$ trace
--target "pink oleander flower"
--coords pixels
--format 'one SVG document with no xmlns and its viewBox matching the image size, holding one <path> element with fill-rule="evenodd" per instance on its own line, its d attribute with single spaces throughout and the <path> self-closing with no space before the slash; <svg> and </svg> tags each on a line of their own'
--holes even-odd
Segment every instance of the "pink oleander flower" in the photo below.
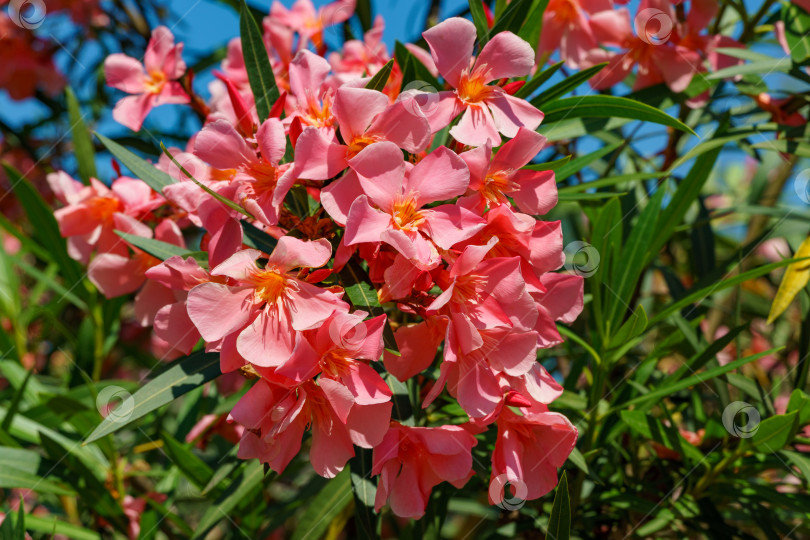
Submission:
<svg viewBox="0 0 810 540">
<path fill-rule="evenodd" d="M 173 35 L 169 29 L 160 25 L 152 33 L 142 64 L 136 59 L 120 53 L 113 54 L 107 57 L 104 65 L 105 77 L 108 85 L 133 95 L 121 99 L 114 108 L 113 115 L 115 120 L 134 131 L 140 130 L 144 120 L 153 107 L 165 104 L 185 104 L 190 102 L 190 98 L 178 81 L 187 68 L 182 58 L 183 43 L 175 44 Z"/>
<path fill-rule="evenodd" d="M 342 52 L 332 52 L 329 56 L 329 62 L 336 74 L 349 76 L 346 81 L 367 76 L 372 76 L 376 73 L 390 60 L 390 56 L 385 45 L 382 40 L 385 24 L 382 15 L 377 15 L 373 26 L 364 35 L 364 40 L 349 40 L 344 43 Z"/>
<path fill-rule="evenodd" d="M 432 489 L 444 480 L 459 488 L 463 487 L 473 474 L 471 448 L 477 444 L 476 438 L 460 426 L 422 427 L 413 427 L 392 423 L 382 442 L 374 448 L 372 474 L 380 475 L 375 501 L 375 508 L 378 512 L 387 501 L 396 516 L 417 519 L 423 516 Z"/>
<path fill-rule="evenodd" d="M 286 109 L 285 125 L 289 127 L 297 118 L 302 130 L 306 127 L 327 128 L 333 128 L 337 122 L 334 111 L 335 90 L 326 83 L 330 70 L 330 65 L 325 59 L 305 49 L 298 52 L 289 65 L 289 76 L 290 92 L 285 105 Z"/>
<path fill-rule="evenodd" d="M 336 476 L 355 453 L 353 444 L 367 449 L 377 447 L 383 439 L 389 426 L 392 402 L 361 404 L 355 400 L 347 387 L 333 379 L 322 377 L 316 381 L 308 380 L 296 385 L 293 381 L 271 374 L 260 378 L 234 407 L 231 417 L 246 428 L 239 446 L 238 456 L 243 459 L 257 458 L 280 474 L 300 450 L 303 433 L 309 428 L 312 433 L 312 442 L 309 454 L 315 473 L 328 478 Z"/>
<path fill-rule="evenodd" d="M 437 266 L 441 259 L 438 249 L 447 250 L 475 234 L 484 224 L 484 220 L 472 212 L 458 205 L 448 204 L 426 208 L 428 204 L 452 199 L 464 193 L 469 183 L 469 172 L 463 160 L 447 148 L 440 147 L 423 159 L 409 171 L 399 149 L 393 143 L 377 143 L 352 159 L 352 167 L 357 171 L 364 194 L 352 204 L 347 220 L 345 241 L 348 246 L 364 242 L 382 242 L 390 245 L 421 269 L 429 270 Z"/>
<path fill-rule="evenodd" d="M 347 305 L 334 293 L 306 282 L 290 272 L 296 268 L 319 268 L 330 260 L 331 248 L 328 240 L 304 241 L 288 236 L 280 238 L 277 246 L 262 268 L 255 262 L 262 256 L 261 252 L 251 249 L 240 251 L 210 271 L 212 276 L 230 277 L 230 284 L 204 283 L 190 289 L 188 297 L 188 314 L 206 342 L 219 342 L 223 369 L 229 371 L 241 367 L 243 359 L 257 366 L 276 367 L 287 361 L 292 354 L 298 332 L 316 328 L 336 310 L 348 310 Z"/>
<path fill-rule="evenodd" d="M 488 84 L 493 81 L 527 75 L 535 64 L 535 53 L 528 43 L 510 32 L 502 32 L 494 36 L 483 48 L 477 59 L 471 60 L 476 37 L 476 30 L 473 22 L 460 18 L 450 18 L 423 33 L 439 72 L 454 90 L 439 92 L 437 103 L 430 103 L 428 119 L 434 133 L 445 127 L 462 112 L 462 119 L 450 130 L 450 134 L 459 142 L 466 145 L 481 146 L 488 142 L 497 147 L 501 141 L 499 133 L 511 138 L 515 136 L 520 126 L 534 131 L 541 123 L 544 115 L 525 100 L 512 96 L 499 86 Z M 416 97 L 417 103 L 421 105 L 426 97 L 431 101 L 437 98 L 422 94 Z"/>
<path fill-rule="evenodd" d="M 164 201 L 144 182 L 128 177 L 121 177 L 114 181 L 109 188 L 96 179 L 91 179 L 89 185 L 85 185 L 60 171 L 48 175 L 47 180 L 57 199 L 66 205 L 54 212 L 62 236 L 67 238 L 68 252 L 75 259 L 83 263 L 87 263 L 92 252 L 117 254 L 126 257 L 127 247 L 125 243 L 114 231 L 116 227 L 116 219 L 126 219 L 131 218 L 137 221 L 143 218 Z"/>
<path fill-rule="evenodd" d="M 336 0 L 323 6 L 316 10 L 311 0 L 296 0 L 292 8 L 288 9 L 277 0 L 271 5 L 270 18 L 279 24 L 288 27 L 299 34 L 299 49 L 304 49 L 311 40 L 320 53 L 324 47 L 323 36 L 323 30 L 328 27 L 345 22 L 355 13 L 356 0 Z"/>
<path fill-rule="evenodd" d="M 427 369 L 432 365 L 440 345 L 445 338 L 449 318 L 445 316 L 426 316 L 422 322 L 398 327 L 394 334 L 398 349 L 399 355 L 394 354 L 384 351 L 384 364 L 387 371 L 403 382 Z"/>
<path fill-rule="evenodd" d="M 527 214 L 540 215 L 545 214 L 555 206 L 558 199 L 554 171 L 535 171 L 521 168 L 530 162 L 546 144 L 546 138 L 538 133 L 521 127 L 514 138 L 504 144 L 493 157 L 491 143 L 460 154 L 469 167 L 470 173 L 470 184 L 469 189 L 473 194 L 466 198 L 482 215 L 487 208 L 502 205 L 510 206 L 509 198 L 512 198 L 519 209 Z"/>
<path fill-rule="evenodd" d="M 563 465 L 575 446 L 578 434 L 577 430 L 566 417 L 561 414 L 549 411 L 544 405 L 537 404 L 530 407 L 520 407 L 521 416 L 504 406 L 501 410 L 497 420 L 498 434 L 492 459 L 491 484 L 499 485 L 501 489 L 490 489 L 490 502 L 494 504 L 501 501 L 493 496 L 493 492 L 502 494 L 503 488 L 506 483 L 525 486 L 527 493 L 521 495 L 521 499 L 530 500 L 539 498 L 552 490 L 557 483 L 557 469 Z"/>
<path fill-rule="evenodd" d="M 230 175 L 229 196 L 248 211 L 260 222 L 269 226 L 277 224 L 282 201 L 294 180 L 290 174 L 284 175 L 291 169 L 289 164 L 280 165 L 286 149 L 286 139 L 283 125 L 277 118 L 270 118 L 262 123 L 255 134 L 255 144 L 249 143 L 231 124 L 224 120 L 218 120 L 205 126 L 196 138 L 194 150 L 196 156 L 200 158 L 216 169 Z"/>
<path fill-rule="evenodd" d="M 320 380 L 326 378 L 338 381 L 347 388 L 356 403 L 363 405 L 370 405 L 390 401 L 392 393 L 379 374 L 365 362 L 379 360 L 383 352 L 382 333 L 386 320 L 385 314 L 364 322 L 367 313 L 360 311 L 349 313 L 337 311 L 317 329 L 303 332 L 290 359 L 276 369 L 275 373 L 300 382 L 321 375 Z"/>
<path fill-rule="evenodd" d="M 559 48 L 561 58 L 572 68 L 578 68 L 591 50 L 598 47 L 599 43 L 590 26 L 589 15 L 613 9 L 611 0 L 550 0 L 543 14 L 543 31 L 541 32 L 538 53 L 546 58 Z"/>
</svg>

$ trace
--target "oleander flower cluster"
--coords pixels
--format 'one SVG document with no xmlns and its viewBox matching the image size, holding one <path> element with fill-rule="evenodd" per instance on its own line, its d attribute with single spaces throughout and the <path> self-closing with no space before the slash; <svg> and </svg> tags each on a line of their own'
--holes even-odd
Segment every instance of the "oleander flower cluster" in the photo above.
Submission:
<svg viewBox="0 0 810 540">
<path fill-rule="evenodd" d="M 460 18 L 447 19 L 422 34 L 429 50 L 408 46 L 411 55 L 444 83 L 437 93 L 403 89 L 403 67 L 394 63 L 382 40 L 382 19 L 360 40 L 348 41 L 341 51 L 328 51 L 324 31 L 352 16 L 354 1 L 339 0 L 316 11 L 307 0 L 299 0 L 290 11 L 275 3 L 262 28 L 278 95 L 271 103 L 255 89 L 240 39 L 232 40 L 205 102 L 179 81 L 186 71 L 182 48 L 166 27 L 155 29 L 143 60 L 112 54 L 105 63 L 107 84 L 125 93 L 113 115 L 122 124 L 138 131 L 152 108 L 166 103 L 191 107 L 203 118 L 203 126 L 184 148 L 170 148 L 155 166 L 172 180 L 159 192 L 141 180 L 121 175 L 108 186 L 98 180 L 85 185 L 60 172 L 49 175 L 50 186 L 64 205 L 55 214 L 73 257 L 88 264 L 89 278 L 108 298 L 135 293 L 135 316 L 141 325 L 152 328 L 154 350 L 167 360 L 201 349 L 219 354 L 222 373 L 245 374 L 251 385 L 227 417 L 238 429 L 240 458 L 259 460 L 280 474 L 304 448 L 317 474 L 335 477 L 360 448 L 372 449 L 377 510 L 388 504 L 398 517 L 422 517 L 432 489 L 443 481 L 460 488 L 474 475 L 472 452 L 488 432 L 495 433 L 490 484 L 525 484 L 529 500 L 553 490 L 559 468 L 574 448 L 578 431 L 567 418 L 548 409 L 563 389 L 538 360 L 539 351 L 563 342 L 556 323 L 571 323 L 583 308 L 583 278 L 558 271 L 564 263 L 560 222 L 538 220 L 558 203 L 554 172 L 530 164 L 547 143 L 537 131 L 544 114 L 514 94 L 536 67 L 535 47 L 511 32 L 499 32 L 477 51 L 474 23 Z M 162 259 L 135 238 L 150 239 L 181 254 Z M 393 406 L 403 387 L 416 400 L 416 412 Z M 420 413 L 457 402 L 462 418 Z"/>
</svg>

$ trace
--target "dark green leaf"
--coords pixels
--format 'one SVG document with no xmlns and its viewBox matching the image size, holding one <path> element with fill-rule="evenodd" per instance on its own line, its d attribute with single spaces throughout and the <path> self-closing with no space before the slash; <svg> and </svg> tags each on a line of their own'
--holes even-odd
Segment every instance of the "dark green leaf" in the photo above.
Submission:
<svg viewBox="0 0 810 540">
<path fill-rule="evenodd" d="M 483 46 L 486 42 L 488 38 L 489 30 L 487 19 L 481 0 L 469 0 L 469 7 L 476 30 L 477 36 L 480 46 Z"/>
<path fill-rule="evenodd" d="M 162 194 L 163 188 L 176 182 L 173 178 L 166 173 L 158 169 L 152 164 L 139 157 L 119 144 L 96 132 L 95 135 L 112 154 L 119 161 L 132 172 L 134 176 L 140 179 L 146 183 L 156 192 Z"/>
<path fill-rule="evenodd" d="M 788 412 L 799 411 L 799 424 L 803 426 L 810 422 L 810 396 L 798 388 L 791 393 L 786 411 Z"/>
<path fill-rule="evenodd" d="M 571 511 L 566 472 L 563 471 L 557 487 L 548 526 L 548 530 L 546 536 L 546 540 L 568 540 L 570 535 L 571 521 Z"/>
<path fill-rule="evenodd" d="M 588 95 L 563 98 L 546 103 L 543 108 L 545 115 L 543 126 L 566 119 L 581 118 L 608 118 L 617 117 L 656 123 L 674 128 L 691 134 L 695 134 L 693 130 L 682 122 L 655 108 L 635 100 L 621 97 L 602 95 Z"/>
<path fill-rule="evenodd" d="M 796 64 L 804 64 L 810 57 L 810 14 L 795 2 L 783 3 L 781 18 L 784 24 L 784 32 L 791 58 Z"/>
<path fill-rule="evenodd" d="M 539 72 L 514 94 L 516 97 L 527 98 L 545 82 L 549 79 L 561 68 L 564 62 L 560 61 Z"/>
<path fill-rule="evenodd" d="M 264 41 L 262 32 L 246 3 L 242 0 L 240 16 L 240 32 L 245 66 L 251 89 L 255 97 L 255 103 L 260 123 L 269 118 L 271 109 L 274 103 L 279 99 L 280 95 Z"/>
<path fill-rule="evenodd" d="M 374 510 L 376 487 L 371 473 L 372 463 L 372 451 L 360 448 L 356 450 L 357 455 L 349 461 L 351 476 L 351 482 L 355 503 L 355 522 L 358 529 L 358 537 L 365 539 L 377 539 L 378 516 Z"/>
<path fill-rule="evenodd" d="M 178 468 L 193 484 L 202 489 L 208 484 L 213 476 L 213 472 L 210 467 L 192 452 L 187 445 L 183 445 L 167 432 L 164 430 L 161 434 L 161 438 L 164 444 L 164 449 L 171 460 Z"/>
<path fill-rule="evenodd" d="M 259 250 L 269 255 L 273 252 L 277 244 L 277 240 L 265 232 L 244 220 L 240 221 L 244 235 L 244 243 L 249 246 Z"/>
<path fill-rule="evenodd" d="M 799 415 L 798 411 L 795 411 L 782 415 L 773 416 L 765 419 L 757 426 L 756 431 L 750 439 L 747 439 L 752 449 L 772 453 L 780 450 L 792 441 L 799 426 Z"/>
<path fill-rule="evenodd" d="M 239 476 L 217 500 L 212 506 L 208 507 L 194 531 L 194 539 L 205 537 L 218 522 L 231 515 L 236 506 L 251 496 L 260 486 L 264 479 L 264 465 L 256 460 L 252 460 L 246 464 Z"/>
<path fill-rule="evenodd" d="M 623 143 L 614 143 L 603 147 L 589 154 L 575 158 L 555 171 L 555 178 L 556 182 L 560 182 L 580 171 L 592 163 L 598 160 L 617 149 Z"/>
<path fill-rule="evenodd" d="M 533 4 L 533 0 L 512 0 L 498 17 L 497 16 L 492 29 L 489 33 L 489 36 L 494 36 L 504 31 L 509 31 L 518 34 L 525 21 L 526 21 Z M 483 42 L 479 45 L 483 46 Z"/>
<path fill-rule="evenodd" d="M 607 66 L 607 63 L 601 63 L 588 68 L 567 77 L 563 80 L 540 94 L 531 100 L 532 105 L 542 110 L 542 105 L 560 97 L 575 89 L 586 82 L 600 71 Z"/>
<path fill-rule="evenodd" d="M 219 354 L 198 352 L 174 362 L 165 370 L 138 390 L 132 397 L 134 401 L 131 410 L 121 412 L 126 414 L 111 414 L 103 420 L 83 443 L 87 444 L 112 433 L 199 386 L 221 375 L 219 364 Z"/>
<path fill-rule="evenodd" d="M 74 149 L 77 162 L 79 177 L 85 184 L 89 184 L 89 178 L 97 178 L 94 150 L 90 131 L 83 119 L 77 98 L 71 87 L 67 86 L 65 91 L 67 107 Z"/>
<path fill-rule="evenodd" d="M 302 540 L 306 538 L 321 538 L 332 522 L 352 500 L 352 490 L 349 470 L 345 469 L 329 482 L 307 506 L 292 536 L 292 540 Z"/>
<path fill-rule="evenodd" d="M 179 246 L 150 238 L 135 235 L 116 230 L 115 232 L 130 244 L 135 247 L 160 260 L 164 261 L 174 256 L 179 256 L 185 259 L 192 256 L 202 267 L 207 268 L 208 264 L 206 252 L 193 252 Z"/>
<path fill-rule="evenodd" d="M 387 84 L 393 69 L 394 60 L 392 59 L 387 62 L 367 83 L 365 88 L 375 90 L 381 92 Z"/>
</svg>

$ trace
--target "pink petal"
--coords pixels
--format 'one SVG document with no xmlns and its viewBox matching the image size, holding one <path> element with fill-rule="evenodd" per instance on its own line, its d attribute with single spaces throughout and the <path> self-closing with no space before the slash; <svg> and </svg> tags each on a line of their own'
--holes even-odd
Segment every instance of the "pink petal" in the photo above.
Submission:
<svg viewBox="0 0 810 540">
<path fill-rule="evenodd" d="M 194 148 L 194 153 L 212 166 L 219 169 L 229 169 L 238 167 L 243 164 L 256 161 L 255 153 L 248 145 L 244 139 L 227 120 L 217 120 L 206 125 L 195 139 Z"/>
<path fill-rule="evenodd" d="M 370 405 L 360 405 L 359 403 L 352 407 L 346 423 L 352 441 L 358 446 L 369 449 L 374 448 L 381 443 L 389 429 L 391 417 L 392 402 Z"/>
<path fill-rule="evenodd" d="M 206 341 L 214 341 L 220 339 L 234 331 L 242 328 L 248 323 L 250 316 L 254 310 L 253 298 L 254 292 L 252 288 L 232 288 L 218 283 L 205 283 L 193 288 L 189 293 L 187 305 L 189 316 Z"/>
<path fill-rule="evenodd" d="M 338 225 L 345 226 L 352 203 L 364 193 L 357 175 L 353 170 L 349 170 L 343 177 L 330 183 L 321 190 L 321 203 L 324 208 Z"/>
<path fill-rule="evenodd" d="M 144 280 L 142 261 L 137 258 L 130 258 L 110 253 L 104 253 L 96 256 L 91 262 L 88 268 L 88 276 L 91 282 L 108 298 L 112 298 L 129 294 L 137 290 L 143 284 Z"/>
<path fill-rule="evenodd" d="M 113 110 L 113 117 L 117 122 L 134 131 L 139 131 L 142 125 L 144 120 L 152 108 L 154 100 L 154 94 L 140 94 L 126 97 L 121 99 L 115 106 Z"/>
<path fill-rule="evenodd" d="M 308 330 L 318 326 L 338 309 L 347 309 L 347 305 L 333 293 L 327 290 L 305 282 L 297 281 L 298 291 L 291 293 L 291 327 L 298 331 Z"/>
<path fill-rule="evenodd" d="M 487 82 L 494 80 L 505 78 L 522 77 L 528 74 L 535 65 L 535 54 L 531 45 L 521 38 L 511 32 L 501 32 L 494 36 L 483 48 L 476 61 L 476 67 L 486 64 L 488 68 Z"/>
<path fill-rule="evenodd" d="M 517 135 L 519 128 L 524 127 L 530 130 L 536 130 L 544 118 L 544 114 L 537 109 L 526 100 L 509 95 L 505 93 L 499 93 L 490 99 L 487 103 L 493 116 L 495 124 L 499 132 L 508 137 L 514 137 Z"/>
<path fill-rule="evenodd" d="M 237 350 L 248 362 L 263 367 L 277 367 L 288 361 L 293 352 L 294 344 L 294 335 L 284 310 L 271 310 L 267 308 L 258 313 L 251 323 L 244 328 L 237 338 Z"/>
<path fill-rule="evenodd" d="M 418 194 L 417 203 L 419 207 L 435 202 L 449 200 L 461 195 L 466 191 L 470 180 L 470 173 L 465 161 L 452 151 L 442 145 L 424 158 L 413 168 L 405 182 L 404 187 L 405 192 L 414 192 Z"/>
<path fill-rule="evenodd" d="M 220 264 L 215 267 L 211 270 L 211 275 L 218 276 L 227 276 L 239 281 L 246 281 L 259 270 L 255 262 L 261 255 L 260 251 L 253 249 L 245 249 L 236 253 Z"/>
<path fill-rule="evenodd" d="M 510 194 L 521 211 L 534 215 L 542 215 L 547 213 L 557 204 L 558 198 L 554 171 L 538 171 L 520 170 L 513 179 L 520 185 L 519 190 Z"/>
<path fill-rule="evenodd" d="M 289 71 L 290 88 L 293 95 L 300 99 L 304 99 L 307 94 L 317 95 L 331 68 L 327 60 L 322 57 L 315 54 L 305 49 L 298 52 L 290 64 Z"/>
<path fill-rule="evenodd" d="M 472 212 L 458 205 L 447 204 L 432 208 L 423 212 L 427 221 L 431 237 L 436 244 L 443 249 L 449 249 L 461 241 L 471 238 L 487 224 L 485 220 Z"/>
<path fill-rule="evenodd" d="M 459 79 L 462 71 L 470 66 L 470 62 L 476 37 L 475 25 L 466 19 L 455 17 L 446 20 L 422 33 L 430 48 L 434 61 L 439 72 L 454 88 L 458 86 Z"/>
<path fill-rule="evenodd" d="M 402 151 L 393 143 L 385 141 L 367 146 L 348 163 L 357 174 L 363 190 L 376 205 L 385 211 L 390 210 L 396 197 L 402 193 L 402 185 L 406 167 Z"/>
<path fill-rule="evenodd" d="M 374 118 L 385 110 L 389 103 L 388 97 L 382 93 L 371 89 L 343 87 L 337 90 L 334 103 L 334 114 L 340 124 L 340 131 L 344 141 L 350 145 L 355 138 L 360 138 L 364 134 Z"/>
<path fill-rule="evenodd" d="M 356 403 L 360 405 L 370 405 L 388 402 L 391 400 L 392 395 L 391 391 L 381 377 L 374 369 L 362 362 L 352 362 L 345 371 L 341 372 L 341 380 L 350 391 Z"/>
<path fill-rule="evenodd" d="M 346 228 L 344 236 L 344 241 L 346 245 L 351 245 L 366 242 L 380 242 L 381 236 L 384 231 L 388 230 L 391 225 L 391 216 L 371 207 L 366 196 L 362 194 L 352 205 L 347 220 Z"/>
<path fill-rule="evenodd" d="M 397 101 L 376 117 L 367 130 L 367 135 L 378 135 L 384 139 L 393 142 L 399 147 L 411 153 L 421 153 L 430 142 L 431 128 L 429 123 L 421 111 L 415 111 L 414 107 L 402 101 Z"/>
<path fill-rule="evenodd" d="M 317 128 L 307 127 L 302 133 L 296 142 L 295 155 L 295 172 L 301 178 L 315 180 L 324 180 L 334 177 L 347 167 L 347 147 L 338 144 L 331 139 L 321 130 Z"/>
<path fill-rule="evenodd" d="M 325 265 L 330 259 L 332 250 L 331 245 L 327 239 L 323 238 L 316 240 L 303 240 L 290 236 L 282 236 L 279 240 L 268 261 L 268 265 L 273 265 L 285 272 L 295 268 L 317 268 Z"/>
<path fill-rule="evenodd" d="M 115 53 L 107 57 L 104 63 L 104 72 L 107 85 L 118 89 L 130 94 L 138 94 L 145 91 L 144 83 L 146 75 L 142 64 L 136 59 L 120 53 Z"/>
<path fill-rule="evenodd" d="M 499 170 L 518 169 L 526 165 L 545 147 L 548 139 L 535 131 L 521 127 L 518 131 L 514 138 L 504 144 L 495 155 L 492 162 L 492 170 Z"/>
<path fill-rule="evenodd" d="M 180 350 L 185 354 L 190 354 L 196 344 L 200 338 L 200 334 L 189 317 L 184 301 L 168 305 L 160 309 L 155 316 L 154 323 L 154 330 L 156 335 L 170 344 L 174 348 Z"/>
<path fill-rule="evenodd" d="M 450 129 L 450 133 L 455 139 L 463 144 L 473 146 L 481 146 L 489 142 L 494 146 L 500 145 L 501 139 L 495 122 L 489 109 L 478 105 L 468 106 L 457 125 Z"/>
<path fill-rule="evenodd" d="M 264 160 L 273 164 L 278 164 L 284 156 L 286 149 L 286 140 L 284 127 L 279 119 L 271 118 L 262 123 L 256 134 L 256 138 Z"/>
</svg>

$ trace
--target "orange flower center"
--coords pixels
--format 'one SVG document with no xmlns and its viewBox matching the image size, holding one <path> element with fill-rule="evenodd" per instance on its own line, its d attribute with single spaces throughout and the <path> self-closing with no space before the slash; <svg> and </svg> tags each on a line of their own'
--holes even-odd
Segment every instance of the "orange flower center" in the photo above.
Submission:
<svg viewBox="0 0 810 540">
<path fill-rule="evenodd" d="M 274 268 L 256 272 L 252 279 L 255 286 L 255 292 L 256 298 L 269 304 L 274 304 L 283 296 L 288 284 L 288 278 L 280 273 Z"/>
<path fill-rule="evenodd" d="M 368 146 L 378 141 L 373 137 L 361 136 L 352 140 L 348 147 L 347 155 L 347 159 L 351 159 L 359 153 Z"/>
<path fill-rule="evenodd" d="M 318 127 L 330 127 L 335 124 L 335 120 L 332 111 L 332 104 L 333 98 L 331 93 L 324 95 L 323 100 L 319 101 L 315 95 L 308 92 L 306 98 L 307 100 L 306 115 L 302 117 L 302 121 L 309 126 Z"/>
<path fill-rule="evenodd" d="M 86 202 L 90 208 L 92 213 L 98 221 L 107 221 L 111 218 L 113 214 L 123 209 L 121 201 L 116 198 L 110 197 L 95 197 Z"/>
<path fill-rule="evenodd" d="M 340 373 L 344 371 L 348 368 L 351 361 L 347 356 L 347 352 L 340 349 L 334 349 L 326 353 L 321 359 L 319 363 L 323 373 L 331 377 L 338 377 Z"/>
<path fill-rule="evenodd" d="M 424 223 L 425 219 L 418 207 L 415 198 L 412 196 L 404 198 L 398 198 L 394 203 L 392 213 L 393 222 L 395 227 L 402 230 L 416 231 Z"/>
<path fill-rule="evenodd" d="M 278 178 L 278 173 L 277 168 L 264 160 L 260 163 L 251 165 L 249 173 L 256 180 L 252 184 L 252 189 L 257 196 L 264 194 L 271 194 L 275 189 Z"/>
<path fill-rule="evenodd" d="M 498 203 L 503 204 L 509 202 L 505 194 L 513 192 L 518 190 L 519 185 L 512 180 L 513 171 L 498 171 L 491 174 L 485 178 L 483 184 L 480 189 L 480 192 L 485 199 L 491 203 Z"/>
<path fill-rule="evenodd" d="M 479 303 L 484 299 L 480 291 L 487 284 L 487 280 L 486 276 L 470 275 L 472 276 L 461 276 L 457 278 L 454 286 L 453 295 L 454 301 L 461 303 Z"/>
<path fill-rule="evenodd" d="M 474 104 L 482 102 L 491 97 L 495 91 L 495 87 L 486 84 L 489 71 L 485 63 L 484 65 L 478 66 L 470 73 L 469 69 L 463 71 L 460 78 L 457 90 L 458 97 L 463 101 L 469 104 Z"/>
<path fill-rule="evenodd" d="M 161 92 L 167 81 L 167 77 L 163 72 L 159 71 L 150 72 L 146 79 L 145 86 L 149 93 L 158 94 Z"/>
</svg>

